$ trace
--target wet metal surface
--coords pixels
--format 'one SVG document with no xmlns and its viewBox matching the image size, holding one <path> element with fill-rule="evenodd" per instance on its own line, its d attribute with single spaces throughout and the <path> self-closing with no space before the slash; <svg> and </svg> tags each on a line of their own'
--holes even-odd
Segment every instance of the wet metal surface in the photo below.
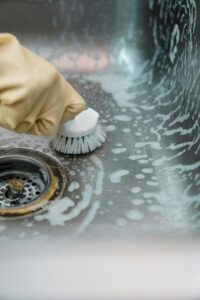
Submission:
<svg viewBox="0 0 200 300">
<path fill-rule="evenodd" d="M 139 235 L 198 233 L 200 229 L 199 217 L 200 195 L 200 127 L 199 112 L 200 108 L 199 93 L 199 32 L 200 7 L 196 0 L 170 1 L 158 1 L 154 0 L 144 1 L 108 1 L 1 1 L 0 6 L 0 31 L 9 31 L 15 33 L 25 45 L 55 64 L 71 83 L 87 101 L 90 106 L 99 112 L 108 133 L 107 143 L 95 152 L 84 156 L 67 156 L 56 153 L 50 148 L 48 140 L 42 138 L 18 135 L 1 130 L 0 147 L 25 147 L 42 151 L 59 159 L 71 180 L 63 199 L 53 202 L 47 212 L 18 222 L 2 222 L 2 240 L 17 238 L 43 239 L 60 238 L 64 239 L 80 236 L 95 239 L 125 238 L 132 239 Z M 24 11 L 31 11 L 34 17 L 30 18 Z"/>
</svg>

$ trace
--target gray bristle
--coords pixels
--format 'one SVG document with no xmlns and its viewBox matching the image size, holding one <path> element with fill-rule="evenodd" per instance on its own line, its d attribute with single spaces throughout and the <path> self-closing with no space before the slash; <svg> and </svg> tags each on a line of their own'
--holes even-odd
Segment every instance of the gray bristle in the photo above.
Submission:
<svg viewBox="0 0 200 300">
<path fill-rule="evenodd" d="M 67 154 L 82 154 L 94 151 L 95 149 L 99 147 L 105 142 L 106 138 L 106 132 L 104 128 L 99 124 L 96 126 L 96 130 L 92 133 L 88 135 L 83 137 L 73 138 L 65 137 L 59 134 L 52 139 L 51 144 L 53 148 L 59 152 L 61 152 Z"/>
</svg>

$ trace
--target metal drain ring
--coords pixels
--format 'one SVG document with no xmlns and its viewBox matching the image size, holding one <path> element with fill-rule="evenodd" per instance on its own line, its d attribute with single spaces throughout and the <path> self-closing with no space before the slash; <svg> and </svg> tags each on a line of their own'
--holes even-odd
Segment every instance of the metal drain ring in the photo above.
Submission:
<svg viewBox="0 0 200 300">
<path fill-rule="evenodd" d="M 17 148 L 13 149 L 6 149 L 0 150 L 0 216 L 19 216 L 35 212 L 41 209 L 51 200 L 57 199 L 62 196 L 67 182 L 67 178 L 63 167 L 58 161 L 51 157 L 38 151 L 21 148 Z"/>
</svg>

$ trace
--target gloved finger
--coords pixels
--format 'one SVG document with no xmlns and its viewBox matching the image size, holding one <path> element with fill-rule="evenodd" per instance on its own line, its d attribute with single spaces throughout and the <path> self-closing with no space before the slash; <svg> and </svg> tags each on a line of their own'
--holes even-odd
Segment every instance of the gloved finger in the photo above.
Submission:
<svg viewBox="0 0 200 300">
<path fill-rule="evenodd" d="M 60 78 L 58 72 L 56 72 L 56 77 L 54 77 L 52 81 L 53 82 L 49 81 L 49 85 L 45 91 L 45 93 L 41 94 L 41 99 L 37 100 L 44 104 L 43 105 L 40 110 L 40 112 L 38 112 L 34 122 L 32 122 L 32 125 L 27 132 L 28 133 L 38 135 L 47 136 L 51 136 L 55 134 L 61 122 L 63 115 L 64 108 L 64 104 L 62 100 L 62 96 L 60 84 Z"/>
<path fill-rule="evenodd" d="M 27 133 L 39 135 L 48 136 L 55 134 L 57 130 L 62 119 L 63 113 L 63 106 L 59 105 L 60 106 L 48 107 L 43 107 L 43 112 L 38 113 L 37 108 L 39 107 L 35 106 L 36 110 L 33 109 L 31 113 L 26 115 L 24 119 L 21 118 L 20 111 L 24 109 L 24 105 L 20 105 L 18 104 L 10 106 L 5 106 L 0 109 L 0 125 L 5 128 L 12 130 L 18 133 Z"/>
<path fill-rule="evenodd" d="M 62 122 L 65 122 L 72 119 L 82 111 L 85 109 L 86 105 L 85 101 L 73 87 L 65 80 L 63 76 L 60 75 L 60 80 L 62 97 L 64 104 L 64 110 L 62 120 Z"/>
<path fill-rule="evenodd" d="M 56 110 L 49 111 L 44 114 L 38 118 L 31 128 L 29 129 L 28 133 L 36 135 L 47 136 L 51 136 L 55 135 L 57 131 L 60 124 L 60 121 L 62 117 L 62 111 L 55 109 Z"/>
</svg>

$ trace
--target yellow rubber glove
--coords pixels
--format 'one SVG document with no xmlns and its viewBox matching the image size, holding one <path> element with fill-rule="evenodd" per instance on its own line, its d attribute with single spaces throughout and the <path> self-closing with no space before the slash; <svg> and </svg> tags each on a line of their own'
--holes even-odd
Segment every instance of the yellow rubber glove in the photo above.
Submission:
<svg viewBox="0 0 200 300">
<path fill-rule="evenodd" d="M 19 42 L 12 34 L 0 34 L 0 126 L 19 133 L 26 133 L 49 136 L 55 134 L 61 122 L 64 122 L 73 118 L 85 108 L 85 103 L 83 99 L 52 65 L 22 46 Z"/>
</svg>

